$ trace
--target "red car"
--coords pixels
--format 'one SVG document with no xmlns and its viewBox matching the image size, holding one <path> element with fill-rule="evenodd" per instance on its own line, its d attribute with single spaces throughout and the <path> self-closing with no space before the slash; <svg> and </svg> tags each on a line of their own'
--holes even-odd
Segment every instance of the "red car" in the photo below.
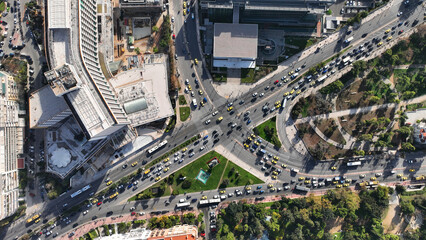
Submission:
<svg viewBox="0 0 426 240">
<path fill-rule="evenodd" d="M 175 34 L 174 35 L 173 33 L 172 38 L 175 39 Z"/>
<path fill-rule="evenodd" d="M 131 216 L 133 216 L 137 213 L 133 212 L 132 211 Z"/>
<path fill-rule="evenodd" d="M 273 83 L 277 84 L 279 81 L 280 80 L 277 80 Z"/>
<path fill-rule="evenodd" d="M 101 202 L 99 202 L 98 201 L 97 206 L 99 206 L 103 203 Z"/>
<path fill-rule="evenodd" d="M 200 234 L 203 238 L 205 235 L 205 233 L 203 232 Z"/>
</svg>

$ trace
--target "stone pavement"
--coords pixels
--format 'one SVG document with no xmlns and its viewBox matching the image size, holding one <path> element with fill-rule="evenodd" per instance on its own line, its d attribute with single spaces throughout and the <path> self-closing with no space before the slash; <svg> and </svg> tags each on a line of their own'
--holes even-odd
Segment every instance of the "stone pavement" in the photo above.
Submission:
<svg viewBox="0 0 426 240">
<path fill-rule="evenodd" d="M 213 149 L 218 153 L 225 157 L 229 160 L 236 164 L 248 172 L 254 175 L 266 183 L 271 182 L 273 181 L 271 179 L 266 177 L 259 169 L 252 168 L 251 166 L 229 151 L 224 147 L 221 145 L 218 146 Z"/>
</svg>

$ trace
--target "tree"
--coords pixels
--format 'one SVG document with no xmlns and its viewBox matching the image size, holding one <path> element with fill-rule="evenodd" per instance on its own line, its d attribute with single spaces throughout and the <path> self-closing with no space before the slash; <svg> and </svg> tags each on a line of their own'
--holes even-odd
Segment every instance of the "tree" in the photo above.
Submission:
<svg viewBox="0 0 426 240">
<path fill-rule="evenodd" d="M 406 201 L 401 201 L 400 205 L 402 213 L 406 215 L 412 215 L 415 211 L 415 207 L 412 205 L 411 201 L 404 200 Z"/>
<path fill-rule="evenodd" d="M 416 149 L 411 143 L 407 142 L 406 143 L 402 143 L 401 148 L 403 151 L 415 151 Z"/>
<path fill-rule="evenodd" d="M 416 92 L 414 91 L 405 91 L 402 96 L 404 99 L 409 99 L 413 98 L 416 94 Z"/>
<path fill-rule="evenodd" d="M 139 47 L 136 47 L 135 50 L 135 51 L 138 56 L 141 52 Z"/>
<path fill-rule="evenodd" d="M 401 194 L 405 192 L 406 190 L 404 186 L 397 184 L 399 185 L 396 185 L 395 189 L 398 194 Z"/>
<path fill-rule="evenodd" d="M 230 180 L 226 178 L 226 179 L 223 180 L 220 187 L 222 188 L 226 188 L 230 183 Z"/>
<path fill-rule="evenodd" d="M 185 189 L 189 189 L 191 187 L 192 183 L 190 180 L 186 179 L 185 179 L 182 184 L 182 188 Z"/>
<path fill-rule="evenodd" d="M 152 32 L 158 32 L 159 30 L 160 29 L 156 26 L 153 26 L 152 28 Z"/>
<path fill-rule="evenodd" d="M 377 96 L 371 96 L 369 99 L 370 102 L 372 103 L 376 103 L 381 99 Z"/>
</svg>

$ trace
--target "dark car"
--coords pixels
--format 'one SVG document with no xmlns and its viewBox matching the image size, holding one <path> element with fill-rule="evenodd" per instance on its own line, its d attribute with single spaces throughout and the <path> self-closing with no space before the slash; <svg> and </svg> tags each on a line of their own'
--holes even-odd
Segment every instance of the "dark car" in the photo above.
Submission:
<svg viewBox="0 0 426 240">
<path fill-rule="evenodd" d="M 96 220 L 97 218 L 97 216 L 93 216 L 92 219 L 92 220 Z"/>
<path fill-rule="evenodd" d="M 107 216 L 109 216 L 113 214 L 112 210 L 111 212 L 110 210 L 108 213 L 107 211 Z"/>
<path fill-rule="evenodd" d="M 78 225 L 78 223 L 74 223 L 76 224 L 73 224 L 73 228 L 76 228 Z"/>
</svg>

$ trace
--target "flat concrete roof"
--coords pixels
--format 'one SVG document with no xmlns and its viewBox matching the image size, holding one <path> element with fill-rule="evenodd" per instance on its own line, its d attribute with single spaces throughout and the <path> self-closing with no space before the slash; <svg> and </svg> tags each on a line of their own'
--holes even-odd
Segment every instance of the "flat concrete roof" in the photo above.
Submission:
<svg viewBox="0 0 426 240">
<path fill-rule="evenodd" d="M 53 29 L 56 28 L 70 28 L 70 10 L 71 6 L 69 0 L 48 0 L 48 20 L 49 28 Z"/>
<path fill-rule="evenodd" d="M 218 23 L 214 23 L 214 38 L 213 57 L 220 58 L 246 58 L 253 59 L 257 58 L 258 32 L 258 28 L 257 24 L 240 24 Z"/>
<path fill-rule="evenodd" d="M 29 104 L 30 110 L 29 108 L 30 113 L 29 120 L 30 128 L 36 127 L 41 124 L 53 118 L 58 114 L 63 112 L 69 109 L 69 108 L 65 101 L 62 97 L 57 97 L 52 90 L 48 84 L 37 91 L 31 94 L 29 98 Z"/>
</svg>

